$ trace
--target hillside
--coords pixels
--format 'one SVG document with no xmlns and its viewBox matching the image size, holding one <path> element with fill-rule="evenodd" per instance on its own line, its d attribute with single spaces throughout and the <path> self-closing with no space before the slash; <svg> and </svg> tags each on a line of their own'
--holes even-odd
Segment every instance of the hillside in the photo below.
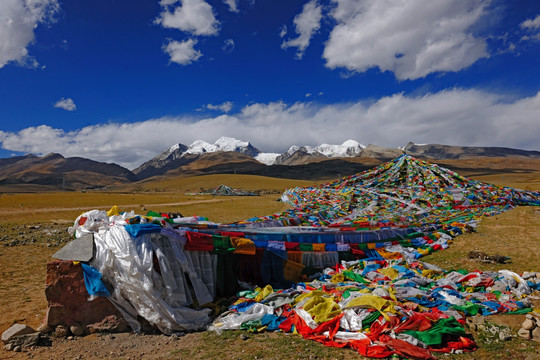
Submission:
<svg viewBox="0 0 540 360">
<path fill-rule="evenodd" d="M 19 189 L 38 189 L 44 186 L 51 190 L 75 190 L 104 187 L 112 185 L 132 182 L 137 180 L 136 176 L 130 171 L 116 164 L 103 163 L 79 157 L 64 158 L 61 154 L 52 153 L 41 157 L 30 155 L 5 159 L 1 159 L 0 164 L 0 187 L 13 188 L 14 184 Z"/>
</svg>

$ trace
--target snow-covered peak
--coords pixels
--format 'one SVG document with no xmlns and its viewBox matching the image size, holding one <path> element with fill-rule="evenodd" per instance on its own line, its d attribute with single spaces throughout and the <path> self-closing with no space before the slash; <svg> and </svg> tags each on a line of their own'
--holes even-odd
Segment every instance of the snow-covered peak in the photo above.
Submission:
<svg viewBox="0 0 540 360">
<path fill-rule="evenodd" d="M 168 153 L 171 153 L 179 149 L 181 144 L 179 143 L 176 144 L 170 147 L 168 151 L 170 152 Z"/>
<path fill-rule="evenodd" d="M 362 149 L 366 147 L 365 145 L 361 144 L 358 142 L 354 140 L 348 139 L 350 140 L 345 141 L 341 146 L 351 148 L 358 148 Z"/>
<path fill-rule="evenodd" d="M 202 140 L 198 140 L 192 143 L 188 148 L 186 152 L 188 154 L 199 154 L 216 152 L 220 151 L 227 152 L 237 152 L 245 154 L 250 156 L 254 156 L 260 152 L 260 151 L 253 147 L 249 142 L 238 140 L 234 138 L 226 137 L 220 137 L 213 145 L 207 142 Z"/>
<path fill-rule="evenodd" d="M 300 149 L 300 147 L 295 145 L 292 145 L 288 150 L 286 153 L 286 154 L 291 155 L 293 154 Z"/>
<path fill-rule="evenodd" d="M 246 148 L 249 146 L 249 142 L 238 140 L 234 138 L 226 137 L 220 137 L 214 144 L 219 150 L 217 151 L 237 151 L 237 149 Z"/>
<path fill-rule="evenodd" d="M 311 155 L 311 154 L 315 153 L 316 150 L 317 149 L 310 146 L 303 146 L 301 147 L 294 145 L 290 147 L 286 153 L 286 154 L 291 155 L 292 155 L 298 151 L 302 151 L 306 153 Z"/>
<path fill-rule="evenodd" d="M 186 146 L 180 143 L 177 143 L 165 151 L 154 158 L 155 160 L 159 161 L 163 161 L 170 157 L 172 155 L 173 159 L 181 156 L 187 148 Z"/>
<path fill-rule="evenodd" d="M 323 144 L 314 148 L 314 150 L 328 157 L 349 157 L 354 156 L 360 153 L 365 146 L 361 145 L 357 141 L 353 140 L 348 140 L 343 143 L 344 144 L 338 145 Z"/>
<path fill-rule="evenodd" d="M 190 145 L 189 146 L 186 152 L 186 153 L 191 154 L 201 154 L 207 152 L 213 152 L 218 151 L 215 145 L 209 143 L 202 140 L 196 140 Z"/>
<path fill-rule="evenodd" d="M 276 153 L 260 153 L 254 157 L 254 159 L 262 163 L 267 165 L 271 165 L 275 163 L 276 158 L 280 156 L 282 154 Z"/>
</svg>

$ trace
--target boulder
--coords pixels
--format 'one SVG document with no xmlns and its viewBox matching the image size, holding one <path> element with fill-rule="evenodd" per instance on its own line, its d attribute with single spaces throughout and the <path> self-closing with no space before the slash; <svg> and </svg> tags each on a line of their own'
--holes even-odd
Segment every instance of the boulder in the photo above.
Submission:
<svg viewBox="0 0 540 360">
<path fill-rule="evenodd" d="M 69 334 L 69 330 L 66 326 L 62 325 L 57 325 L 59 326 L 56 326 L 54 334 L 55 334 L 55 336 L 64 338 L 68 336 Z"/>
<path fill-rule="evenodd" d="M 18 346 L 22 348 L 33 346 L 50 346 L 52 343 L 51 339 L 47 336 L 39 332 L 33 332 L 35 333 L 13 336 L 8 343 L 12 344 L 13 349 Z"/>
<path fill-rule="evenodd" d="M 522 328 L 526 330 L 533 330 L 536 326 L 536 322 L 534 320 L 530 319 L 526 319 L 522 324 Z"/>
<path fill-rule="evenodd" d="M 2 333 L 1 339 L 4 343 L 8 343 L 12 337 L 36 332 L 37 331 L 27 325 L 21 324 L 15 324 Z"/>
<path fill-rule="evenodd" d="M 42 333 L 44 334 L 48 334 L 52 333 L 54 329 L 50 326 L 45 323 L 43 323 L 36 329 L 37 331 Z"/>
<path fill-rule="evenodd" d="M 85 329 L 81 326 L 77 324 L 78 325 L 73 325 L 69 327 L 70 330 L 72 334 L 76 336 L 80 336 L 84 335 L 85 331 Z"/>
<path fill-rule="evenodd" d="M 540 341 L 540 327 L 536 327 L 531 333 L 531 335 L 533 339 L 533 340 Z"/>
<path fill-rule="evenodd" d="M 531 339 L 531 332 L 530 330 L 526 330 L 522 328 L 521 327 L 518 331 L 518 335 L 523 338 L 528 339 L 528 340 Z"/>
<path fill-rule="evenodd" d="M 46 324 L 54 328 L 60 325 L 66 326 L 75 336 L 82 336 L 88 330 L 114 332 L 131 330 L 121 314 L 113 304 L 105 297 L 97 297 L 90 301 L 88 300 L 90 296 L 86 290 L 82 266 L 69 261 L 53 260 L 47 266 L 47 276 L 45 292 L 48 304 Z M 115 321 L 110 321 L 112 315 Z M 112 325 L 107 328 L 107 324 Z"/>
</svg>

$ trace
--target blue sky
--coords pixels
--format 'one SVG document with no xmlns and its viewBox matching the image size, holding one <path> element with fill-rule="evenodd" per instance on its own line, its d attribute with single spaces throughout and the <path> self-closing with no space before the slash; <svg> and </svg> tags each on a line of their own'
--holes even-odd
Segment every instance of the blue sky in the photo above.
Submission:
<svg viewBox="0 0 540 360">
<path fill-rule="evenodd" d="M 340 144 L 349 139 L 390 147 L 404 146 L 407 142 L 512 147 L 540 151 L 540 3 L 536 0 L 501 1 L 467 0 L 318 0 L 304 1 L 282 0 L 76 0 L 1 0 L 0 5 L 0 157 L 57 152 L 65 156 L 81 156 L 100 161 L 114 162 L 132 169 L 176 143 L 189 144 L 200 138 L 211 143 L 223 135 L 247 141 L 264 152 L 284 152 L 292 145 Z"/>
</svg>

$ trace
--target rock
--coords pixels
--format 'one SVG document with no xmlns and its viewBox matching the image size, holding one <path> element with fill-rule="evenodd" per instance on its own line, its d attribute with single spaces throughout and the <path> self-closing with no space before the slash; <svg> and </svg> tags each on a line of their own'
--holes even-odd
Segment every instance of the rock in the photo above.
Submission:
<svg viewBox="0 0 540 360">
<path fill-rule="evenodd" d="M 66 326 L 62 325 L 57 325 L 55 329 L 55 335 L 58 337 L 67 337 L 69 334 L 69 330 Z"/>
<path fill-rule="evenodd" d="M 531 339 L 531 332 L 530 330 L 526 330 L 522 328 L 521 327 L 518 331 L 518 335 L 523 338 L 527 339 Z"/>
<path fill-rule="evenodd" d="M 533 330 L 536 326 L 536 322 L 534 320 L 530 319 L 526 319 L 522 324 L 522 328 L 526 330 Z"/>
<path fill-rule="evenodd" d="M 476 315 L 472 317 L 470 317 L 471 322 L 478 325 L 483 324 L 481 325 L 485 324 L 485 317 L 481 315 Z"/>
<path fill-rule="evenodd" d="M 20 352 L 21 351 L 21 347 L 19 346 L 15 346 L 13 349 L 14 352 Z"/>
<path fill-rule="evenodd" d="M 40 325 L 36 330 L 41 333 L 45 334 L 49 334 L 53 332 L 53 328 L 45 323 L 44 323 Z"/>
<path fill-rule="evenodd" d="M 503 330 L 499 332 L 499 339 L 503 341 L 508 341 L 512 339 L 512 336 L 509 331 L 505 330 Z"/>
<path fill-rule="evenodd" d="M 466 317 L 466 321 L 469 327 L 473 330 L 479 331 L 481 330 L 485 330 L 485 320 L 484 316 L 478 315 L 470 317 Z"/>
<path fill-rule="evenodd" d="M 1 339 L 4 343 L 8 343 L 11 338 L 18 335 L 22 335 L 36 332 L 37 331 L 27 325 L 21 324 L 15 324 L 2 333 Z"/>
<path fill-rule="evenodd" d="M 534 319 L 533 315 L 531 314 L 526 314 L 526 319 Z"/>
<path fill-rule="evenodd" d="M 88 301 L 89 294 L 86 289 L 81 265 L 76 265 L 69 261 L 60 261 L 56 260 L 47 264 L 47 276 L 45 293 L 47 298 L 48 304 L 46 323 L 53 328 L 58 325 L 73 326 L 79 326 L 83 328 L 83 333 L 104 331 L 111 332 L 118 332 L 131 331 L 131 329 L 116 307 L 106 298 L 102 297 L 98 297 L 91 301 Z M 72 330 L 74 335 L 79 336 Z M 91 325 L 94 325 L 92 330 Z"/>
<path fill-rule="evenodd" d="M 13 349 L 13 345 L 11 343 L 7 343 L 9 344 L 4 345 L 4 349 L 7 351 L 11 351 Z"/>
<path fill-rule="evenodd" d="M 78 325 L 73 325 L 69 327 L 72 334 L 76 336 L 80 336 L 84 335 L 85 331 L 85 330 L 82 326 Z"/>
<path fill-rule="evenodd" d="M 540 341 L 540 327 L 536 327 L 531 333 L 532 336 L 534 340 L 539 341 Z"/>
<path fill-rule="evenodd" d="M 112 333 L 127 332 L 131 331 L 131 329 L 123 317 L 115 315 L 110 315 L 105 317 L 102 321 L 91 324 L 88 325 L 88 328 L 91 333 L 100 332 L 107 332 Z"/>
<path fill-rule="evenodd" d="M 240 334 L 240 339 L 244 340 L 244 341 L 249 339 L 249 338 L 248 336 L 244 334 Z"/>
<path fill-rule="evenodd" d="M 49 306 L 47 309 L 46 320 L 45 320 L 47 325 L 53 327 L 60 325 L 64 323 L 64 315 L 66 311 L 66 310 L 64 306 L 60 304 L 51 304 L 49 301 Z"/>
<path fill-rule="evenodd" d="M 35 332 L 35 333 L 20 335 L 15 336 L 10 339 L 10 343 L 13 347 L 20 346 L 21 348 L 25 348 L 33 346 L 50 346 L 52 342 L 49 337 L 39 332 Z"/>
</svg>

